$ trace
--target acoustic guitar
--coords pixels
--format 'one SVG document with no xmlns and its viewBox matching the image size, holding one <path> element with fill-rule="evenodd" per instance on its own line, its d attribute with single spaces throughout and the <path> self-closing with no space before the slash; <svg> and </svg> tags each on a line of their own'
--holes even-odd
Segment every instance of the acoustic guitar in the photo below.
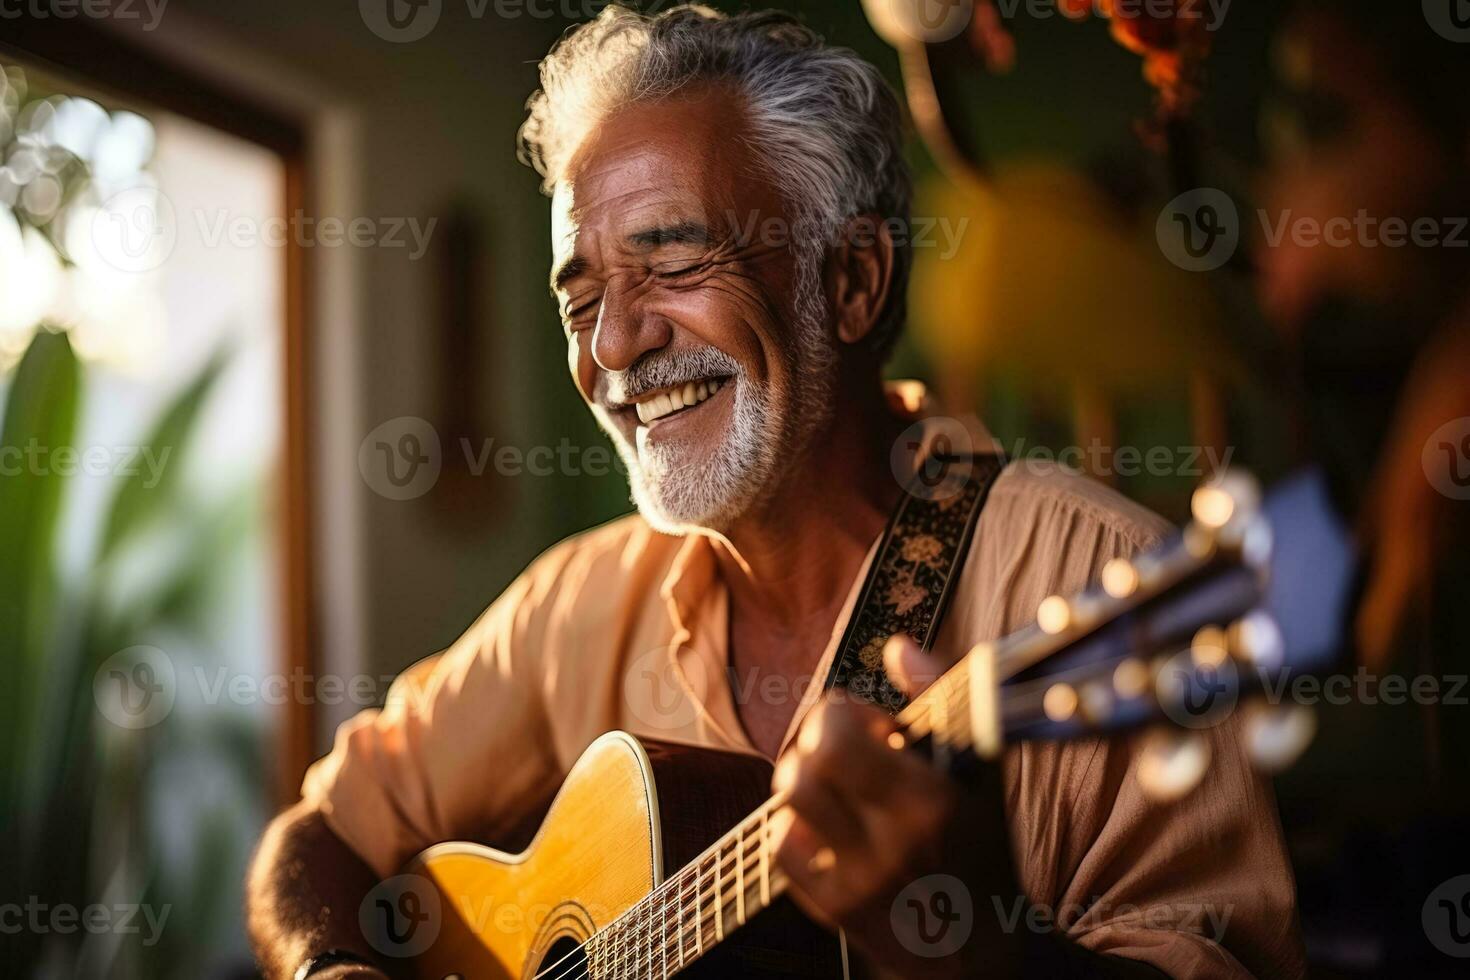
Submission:
<svg viewBox="0 0 1470 980">
<path fill-rule="evenodd" d="M 657 742 L 614 731 L 594 742 L 571 770 L 529 846 L 515 854 L 468 842 L 443 843 L 424 850 L 378 899 L 389 944 L 412 955 L 412 975 L 433 980 L 575 980 L 609 978 L 847 976 L 846 944 L 802 918 L 783 893 L 788 883 L 773 859 L 772 817 L 785 801 L 769 794 L 771 766 L 762 758 Z M 1248 749 L 1260 764 L 1275 769 L 1292 761 L 1312 735 L 1313 721 L 1306 708 L 1239 701 L 1266 680 L 1297 668 L 1320 668 L 1320 650 L 1298 664 L 1263 605 L 1273 536 L 1249 477 L 1230 475 L 1195 492 L 1190 525 L 1159 551 L 1106 565 L 1099 584 L 1075 598 L 1048 597 L 1032 626 L 997 642 L 978 645 L 897 716 L 904 744 L 954 768 L 997 757 L 1007 745 L 1030 739 L 1068 739 L 1156 724 L 1144 740 L 1139 777 L 1154 798 L 1178 797 L 1192 788 L 1209 768 L 1208 742 L 1198 733 L 1239 708 Z"/>
</svg>

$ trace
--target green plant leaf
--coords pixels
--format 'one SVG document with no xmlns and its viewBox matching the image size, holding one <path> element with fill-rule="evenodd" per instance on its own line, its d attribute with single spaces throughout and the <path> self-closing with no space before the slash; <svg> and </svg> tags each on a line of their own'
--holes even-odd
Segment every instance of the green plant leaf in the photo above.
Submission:
<svg viewBox="0 0 1470 980">
<path fill-rule="evenodd" d="M 136 452 L 128 468 L 134 475 L 127 477 L 114 498 L 105 523 L 98 558 L 99 563 L 104 562 L 128 538 L 165 510 L 168 503 L 175 496 L 182 469 L 180 462 L 184 448 L 210 392 L 229 359 L 229 349 L 222 349 L 213 356 L 204 369 L 179 395 L 164 413 L 143 445 L 159 459 L 165 451 L 169 453 L 154 484 L 149 485 L 153 475 L 137 458 L 143 449 Z"/>
<path fill-rule="evenodd" d="M 60 447 L 73 447 L 80 396 L 80 371 L 65 335 L 38 332 L 15 372 L 8 394 L 0 436 L 0 570 L 0 664 L 8 674 L 0 700 L 11 710 L 32 699 L 30 684 L 15 682 L 32 680 L 49 631 L 49 609 L 54 591 L 55 530 L 67 480 L 48 465 L 52 453 Z M 0 723 L 7 733 L 16 730 L 17 711 L 0 711 Z M 3 758 L 6 772 L 14 772 L 9 754 Z"/>
<path fill-rule="evenodd" d="M 13 375 L 0 428 L 0 666 L 6 681 L 0 685 L 0 832 L 14 843 L 22 809 L 18 804 L 34 746 L 28 745 L 54 627 L 56 531 L 67 479 L 48 464 L 55 449 L 73 446 L 81 393 L 80 369 L 66 336 L 43 331 L 36 335 Z M 13 854 L 0 858 L 0 879 L 9 880 L 24 856 Z"/>
</svg>

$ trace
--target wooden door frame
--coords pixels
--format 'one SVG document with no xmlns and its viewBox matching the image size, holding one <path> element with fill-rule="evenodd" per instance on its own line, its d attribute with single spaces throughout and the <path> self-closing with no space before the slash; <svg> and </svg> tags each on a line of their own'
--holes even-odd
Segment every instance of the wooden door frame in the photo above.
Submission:
<svg viewBox="0 0 1470 980">
<path fill-rule="evenodd" d="M 268 149 L 281 158 L 283 169 L 283 215 L 310 214 L 306 156 L 308 129 L 302 123 L 259 104 L 246 93 L 232 89 L 81 18 L 62 19 L 25 15 L 5 22 L 0 37 L 0 54 L 9 54 L 64 77 L 74 77 L 105 92 L 166 110 Z M 313 541 L 311 368 L 312 363 L 310 252 L 293 236 L 288 236 L 282 254 L 285 289 L 283 317 L 284 425 L 279 493 L 283 516 L 278 539 L 284 575 L 277 591 L 283 613 L 281 666 L 293 691 L 295 676 L 315 679 L 320 663 L 320 640 Z M 287 698 L 280 734 L 280 746 L 272 792 L 278 805 L 296 800 L 302 775 L 315 756 L 315 698 Z"/>
</svg>

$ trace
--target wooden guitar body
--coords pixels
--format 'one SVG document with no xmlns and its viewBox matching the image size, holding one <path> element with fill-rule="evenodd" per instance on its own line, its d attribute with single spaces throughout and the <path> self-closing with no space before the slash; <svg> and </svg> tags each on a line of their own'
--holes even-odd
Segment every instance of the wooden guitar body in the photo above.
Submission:
<svg viewBox="0 0 1470 980">
<path fill-rule="evenodd" d="M 429 847 L 405 871 L 422 878 L 437 892 L 439 929 L 431 946 L 415 958 L 413 975 L 420 978 L 483 980 L 579 980 L 589 974 L 580 946 L 599 930 L 635 905 L 670 874 L 694 860 L 704 849 L 769 796 L 771 767 L 764 759 L 682 745 L 644 741 L 617 731 L 595 741 L 572 769 L 527 849 L 514 855 L 477 844 L 456 842 Z M 780 900 L 682 972 L 673 961 L 665 972 L 657 960 L 628 975 L 755 978 L 844 976 L 840 941 L 799 914 L 789 900 Z"/>
</svg>

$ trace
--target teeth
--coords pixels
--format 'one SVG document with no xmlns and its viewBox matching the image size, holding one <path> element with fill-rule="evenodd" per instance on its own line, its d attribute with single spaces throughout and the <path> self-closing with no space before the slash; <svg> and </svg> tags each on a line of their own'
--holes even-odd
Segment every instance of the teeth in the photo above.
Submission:
<svg viewBox="0 0 1470 980">
<path fill-rule="evenodd" d="M 694 406 L 705 400 L 717 392 L 721 386 L 720 381 L 711 380 L 687 383 L 681 388 L 677 388 L 644 401 L 636 403 L 636 409 L 640 422 L 646 425 L 652 422 L 682 409 Z"/>
</svg>

